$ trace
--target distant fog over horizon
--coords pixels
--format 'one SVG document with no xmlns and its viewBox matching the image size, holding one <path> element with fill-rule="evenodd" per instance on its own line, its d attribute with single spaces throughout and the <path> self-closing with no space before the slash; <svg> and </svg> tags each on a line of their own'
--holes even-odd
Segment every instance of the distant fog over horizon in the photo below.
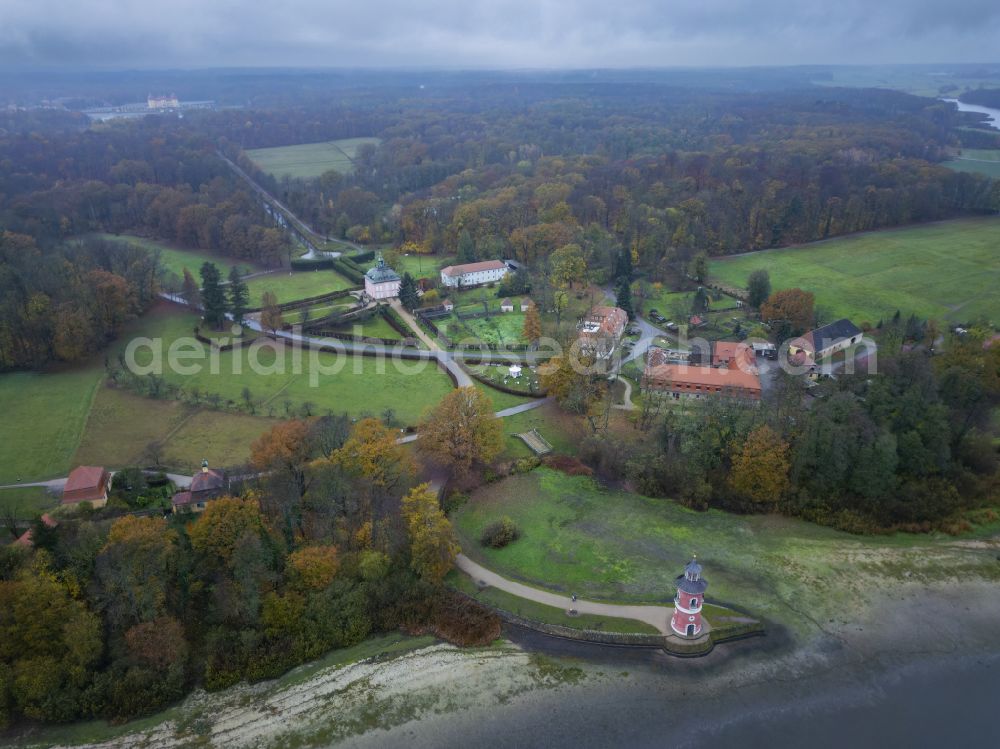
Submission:
<svg viewBox="0 0 1000 749">
<path fill-rule="evenodd" d="M 91 70 L 232 67 L 318 67 L 476 69 L 674 67 L 827 64 L 977 63 L 995 61 L 1000 40 L 1000 4 L 994 0 L 956 0 L 948 4 L 927 0 L 903 0 L 820 2 L 816 0 L 626 0 L 614 4 L 595 0 L 489 0 L 485 2 L 381 0 L 359 3 L 298 0 L 267 4 L 245 0 L 174 0 L 157 4 L 142 0 L 6 0 L 0 4 L 0 68 L 7 70 Z"/>
</svg>

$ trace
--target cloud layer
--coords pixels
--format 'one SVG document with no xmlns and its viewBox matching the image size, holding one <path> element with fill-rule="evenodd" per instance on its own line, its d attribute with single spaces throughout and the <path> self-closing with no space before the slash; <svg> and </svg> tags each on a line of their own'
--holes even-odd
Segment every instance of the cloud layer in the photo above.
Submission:
<svg viewBox="0 0 1000 749">
<path fill-rule="evenodd" d="M 134 68 L 253 66 L 533 68 L 834 63 L 973 62 L 994 60 L 1000 45 L 1000 3 L 995 0 L 775 0 L 381 0 L 105 0 L 1 0 L 0 5 L 0 66 L 11 68 Z"/>
</svg>

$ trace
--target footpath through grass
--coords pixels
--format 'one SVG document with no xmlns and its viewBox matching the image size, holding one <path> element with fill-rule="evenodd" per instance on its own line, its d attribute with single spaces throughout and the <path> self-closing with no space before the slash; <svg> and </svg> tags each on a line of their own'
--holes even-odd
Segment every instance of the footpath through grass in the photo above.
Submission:
<svg viewBox="0 0 1000 749">
<path fill-rule="evenodd" d="M 661 634 L 654 626 L 636 620 L 587 614 L 569 615 L 564 610 L 519 597 L 505 591 L 491 587 L 480 590 L 469 576 L 457 570 L 453 570 L 446 578 L 446 583 L 489 606 L 538 622 L 554 624 L 581 630 L 590 630 L 620 633 Z"/>
<path fill-rule="evenodd" d="M 965 322 L 983 318 L 1000 322 L 1000 294 L 995 293 L 1000 281 L 1000 217 L 965 219 L 866 233 L 800 246 L 758 252 L 711 261 L 709 279 L 744 288 L 749 274 L 756 269 L 768 270 L 774 290 L 798 286 L 816 294 L 816 304 L 830 319 L 849 317 L 856 323 L 869 322 L 874 324 L 900 310 L 904 316 L 911 313 L 944 322 Z"/>
<path fill-rule="evenodd" d="M 735 516 L 720 511 L 694 512 L 670 500 L 649 498 L 622 491 L 605 489 L 586 477 L 572 477 L 544 467 L 485 486 L 451 516 L 465 553 L 501 575 L 542 588 L 596 600 L 669 604 L 675 593 L 675 579 L 693 553 L 697 553 L 709 582 L 707 600 L 747 609 L 752 615 L 786 623 L 798 631 L 813 630 L 829 619 L 850 617 L 852 612 L 877 603 L 876 598 L 899 584 L 959 579 L 1000 581 L 996 552 L 973 544 L 956 544 L 952 538 L 906 535 L 859 537 L 793 519 L 776 516 Z M 523 537 L 503 549 L 493 550 L 478 543 L 483 526 L 505 515 L 515 520 Z"/>
</svg>

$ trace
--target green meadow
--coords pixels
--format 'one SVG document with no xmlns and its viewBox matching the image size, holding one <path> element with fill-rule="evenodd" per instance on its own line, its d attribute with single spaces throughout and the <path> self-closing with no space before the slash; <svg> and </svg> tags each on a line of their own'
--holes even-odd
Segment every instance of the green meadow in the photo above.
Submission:
<svg viewBox="0 0 1000 749">
<path fill-rule="evenodd" d="M 96 363 L 81 367 L 45 373 L 7 373 L 0 376 L 0 401 L 3 405 L 3 417 L 0 421 L 0 484 L 47 479 L 66 475 L 70 469 L 91 404 L 103 374 L 103 368 Z"/>
<path fill-rule="evenodd" d="M 237 266 L 244 275 L 260 270 L 259 266 L 248 261 L 239 261 L 214 252 L 178 248 L 161 241 L 130 235 L 119 235 L 104 233 L 98 233 L 91 236 L 115 242 L 125 243 L 151 251 L 158 251 L 163 269 L 171 274 L 182 276 L 185 267 L 199 280 L 199 270 L 204 262 L 212 262 L 218 267 L 223 277 L 227 277 L 232 267 Z"/>
<path fill-rule="evenodd" d="M 293 271 L 281 270 L 251 278 L 246 281 L 250 294 L 251 306 L 261 306 L 264 293 L 269 291 L 275 294 L 279 303 L 285 303 L 318 296 L 354 287 L 353 283 L 331 269 L 305 271 Z"/>
<path fill-rule="evenodd" d="M 1000 217 L 964 219 L 865 233 L 810 244 L 715 259 L 710 264 L 710 279 L 736 287 L 745 287 L 747 276 L 757 268 L 769 271 L 773 290 L 798 286 L 815 294 L 816 304 L 828 319 L 847 317 L 859 324 L 889 317 L 896 311 L 945 322 L 964 322 L 981 319 L 1000 321 L 1000 296 L 996 292 L 1000 279 Z"/>
<path fill-rule="evenodd" d="M 548 590 L 577 594 L 584 598 L 623 602 L 670 603 L 675 593 L 675 578 L 694 553 L 704 565 L 709 601 L 748 610 L 753 615 L 784 623 L 799 632 L 809 631 L 820 621 L 852 617 L 852 612 L 877 603 L 878 596 L 904 582 L 930 582 L 960 577 L 1000 581 L 1000 568 L 991 550 L 933 535 L 855 536 L 794 519 L 770 515 L 734 515 L 715 510 L 698 513 L 667 499 L 656 499 L 601 486 L 588 477 L 571 477 L 546 467 L 480 487 L 466 504 L 450 513 L 465 554 L 504 576 Z M 507 515 L 520 527 L 522 537 L 501 550 L 481 546 L 478 540 L 484 526 Z M 996 532 L 995 524 L 980 531 Z"/>
<path fill-rule="evenodd" d="M 977 173 L 996 179 L 1000 179 L 1000 149 L 963 149 L 958 157 L 952 160 L 944 163 L 944 165 L 958 171 Z"/>
<path fill-rule="evenodd" d="M 286 177 L 293 178 L 313 178 L 331 170 L 344 174 L 353 173 L 355 166 L 353 161 L 359 147 L 365 144 L 379 145 L 379 138 L 365 137 L 277 147 L 246 150 L 246 155 L 262 170 L 279 179 Z"/>
<path fill-rule="evenodd" d="M 191 359 L 200 371 L 188 374 L 170 371 L 166 364 L 166 352 L 177 338 L 189 336 L 198 319 L 194 314 L 182 313 L 150 315 L 139 334 L 162 342 L 164 357 L 164 379 L 190 393 L 195 388 L 203 395 L 215 394 L 232 409 L 244 405 L 244 388 L 249 391 L 257 415 L 284 417 L 286 403 L 297 413 L 308 403 L 314 414 L 347 412 L 356 417 L 364 415 L 380 416 L 387 409 L 392 409 L 401 424 L 416 424 L 426 407 L 436 404 L 451 388 L 451 380 L 431 361 L 396 361 L 305 350 L 294 352 L 279 342 L 263 340 L 259 344 L 217 354 L 217 372 L 213 374 L 210 359 Z M 138 349 L 134 360 L 141 366 L 151 364 L 153 354 L 147 349 Z M 209 353 L 205 346 L 192 340 L 190 344 L 197 355 L 208 357 Z"/>
</svg>

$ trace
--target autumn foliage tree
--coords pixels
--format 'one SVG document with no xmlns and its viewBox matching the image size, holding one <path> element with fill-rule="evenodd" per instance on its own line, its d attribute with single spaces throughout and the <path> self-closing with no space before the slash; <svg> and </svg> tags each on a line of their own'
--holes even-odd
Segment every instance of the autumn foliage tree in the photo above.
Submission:
<svg viewBox="0 0 1000 749">
<path fill-rule="evenodd" d="M 429 484 L 424 483 L 412 489 L 402 500 L 402 514 L 406 524 L 410 545 L 411 567 L 421 578 L 435 584 L 440 583 L 451 568 L 460 549 L 449 521 L 441 509 L 436 495 L 430 488 Z"/>
<path fill-rule="evenodd" d="M 761 316 L 764 321 L 772 324 L 772 328 L 786 335 L 799 335 L 812 327 L 815 319 L 814 308 L 814 294 L 798 288 L 792 288 L 774 292 L 761 307 Z"/>
<path fill-rule="evenodd" d="M 260 535 L 266 531 L 265 522 L 257 500 L 228 497 L 222 497 L 207 504 L 206 508 L 188 529 L 188 536 L 195 551 L 213 559 L 228 563 L 232 558 L 239 542 L 245 533 Z"/>
<path fill-rule="evenodd" d="M 332 545 L 312 545 L 300 548 L 290 554 L 286 563 L 286 573 L 292 585 L 305 590 L 319 590 L 328 586 L 333 580 L 339 570 L 340 562 L 337 548 Z"/>
<path fill-rule="evenodd" d="M 417 443 L 420 451 L 442 464 L 450 467 L 461 475 L 467 474 L 475 464 L 489 463 L 501 450 L 503 443 L 503 422 L 495 417 L 492 400 L 477 388 L 470 386 L 451 390 L 434 409 L 430 411 L 420 426 L 421 439 Z"/>
<path fill-rule="evenodd" d="M 751 431 L 742 446 L 734 450 L 729 477 L 729 485 L 739 494 L 761 504 L 774 504 L 781 499 L 789 487 L 790 453 L 789 444 L 781 438 L 779 434 L 769 426 L 763 425 Z"/>
<path fill-rule="evenodd" d="M 265 291 L 262 296 L 261 324 L 265 330 L 270 331 L 272 337 L 283 325 L 283 317 L 279 306 L 277 297 L 275 293 L 270 291 Z"/>
<path fill-rule="evenodd" d="M 531 304 L 525 314 L 522 332 L 523 338 L 532 344 L 536 343 L 542 337 L 542 328 L 540 315 L 535 304 Z"/>
</svg>

